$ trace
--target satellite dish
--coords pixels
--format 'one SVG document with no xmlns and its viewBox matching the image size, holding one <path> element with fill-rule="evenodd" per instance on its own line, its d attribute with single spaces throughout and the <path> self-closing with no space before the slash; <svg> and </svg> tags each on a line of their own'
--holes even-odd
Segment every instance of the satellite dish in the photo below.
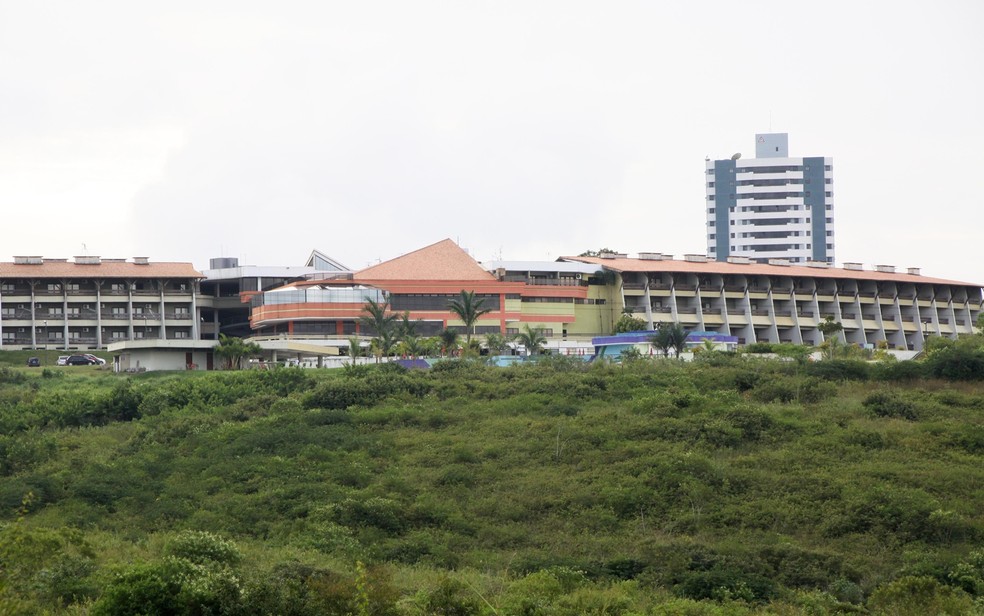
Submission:
<svg viewBox="0 0 984 616">
<path fill-rule="evenodd" d="M 731 160 L 736 160 L 740 159 L 741 155 L 740 151 L 739 153 L 732 154 Z"/>
</svg>

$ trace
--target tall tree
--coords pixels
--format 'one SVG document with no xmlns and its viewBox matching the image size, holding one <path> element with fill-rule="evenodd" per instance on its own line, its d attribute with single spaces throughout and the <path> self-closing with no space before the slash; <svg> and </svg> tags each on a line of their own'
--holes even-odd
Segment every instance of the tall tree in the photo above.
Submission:
<svg viewBox="0 0 984 616">
<path fill-rule="evenodd" d="M 374 332 L 374 340 L 377 350 L 377 363 L 381 354 L 385 356 L 396 343 L 397 333 L 396 328 L 399 315 L 388 312 L 389 306 L 388 301 L 378 302 L 368 297 L 363 308 L 364 315 L 360 317 L 359 321 L 361 326 Z"/>
<path fill-rule="evenodd" d="M 214 348 L 214 354 L 221 359 L 225 360 L 226 368 L 234 370 L 241 369 L 243 360 L 248 357 L 260 355 L 262 353 L 262 349 L 258 344 L 250 342 L 245 342 L 241 339 L 236 337 L 230 337 L 224 334 L 219 334 L 219 342 Z"/>
<path fill-rule="evenodd" d="M 443 329 L 438 335 L 445 353 L 450 353 L 452 350 L 457 348 L 458 333 L 456 331 L 449 329 Z"/>
<path fill-rule="evenodd" d="M 529 324 L 526 324 L 523 331 L 516 336 L 516 341 L 523 345 L 527 350 L 528 354 L 533 355 L 538 355 L 547 340 L 543 333 L 542 329 L 538 328 L 531 328 Z"/>
<path fill-rule="evenodd" d="M 474 291 L 469 291 L 461 290 L 458 296 L 453 299 L 449 302 L 449 310 L 457 316 L 464 322 L 466 329 L 466 346 L 470 346 L 471 337 L 474 332 L 476 322 L 484 315 L 492 311 L 492 308 L 484 308 L 484 298 L 476 298 Z"/>
<path fill-rule="evenodd" d="M 670 348 L 674 349 L 679 358 L 686 347 L 687 331 L 678 323 L 661 322 L 657 326 L 654 334 L 650 339 L 652 344 L 662 351 L 663 355 L 668 357 Z"/>
</svg>

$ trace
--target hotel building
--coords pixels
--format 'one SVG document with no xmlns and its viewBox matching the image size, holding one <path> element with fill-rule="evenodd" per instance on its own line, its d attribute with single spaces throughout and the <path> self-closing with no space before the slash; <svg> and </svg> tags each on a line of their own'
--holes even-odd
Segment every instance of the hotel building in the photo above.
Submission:
<svg viewBox="0 0 984 616">
<path fill-rule="evenodd" d="M 742 159 L 738 153 L 730 159 L 705 161 L 707 253 L 718 261 L 725 261 L 731 256 L 740 256 L 764 263 L 772 259 L 784 259 L 791 263 L 820 262 L 834 264 L 834 196 L 832 159 L 821 157 L 791 158 L 788 151 L 788 135 L 784 133 L 756 134 L 756 158 Z"/>
</svg>

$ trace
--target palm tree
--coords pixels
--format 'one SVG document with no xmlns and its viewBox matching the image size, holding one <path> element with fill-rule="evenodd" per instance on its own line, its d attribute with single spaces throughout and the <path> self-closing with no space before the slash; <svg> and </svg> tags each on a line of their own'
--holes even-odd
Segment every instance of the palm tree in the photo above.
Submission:
<svg viewBox="0 0 984 616">
<path fill-rule="evenodd" d="M 441 343 L 446 352 L 450 352 L 452 348 L 457 346 L 458 333 L 456 331 L 449 329 L 445 329 L 440 332 L 438 336 L 441 341 Z"/>
<path fill-rule="evenodd" d="M 678 358 L 686 348 L 687 332 L 679 323 L 660 322 L 657 326 L 655 333 L 650 339 L 652 344 L 662 351 L 663 355 L 668 357 L 670 348 L 675 349 Z"/>
<path fill-rule="evenodd" d="M 673 341 L 668 327 L 664 327 L 664 323 L 659 323 L 656 328 L 655 333 L 651 336 L 650 340 L 653 346 L 660 350 L 665 357 L 668 357 L 669 351 L 673 346 Z"/>
<path fill-rule="evenodd" d="M 349 356 L 354 359 L 352 363 L 355 363 L 354 358 L 360 357 L 363 353 L 359 338 L 353 336 L 348 339 L 349 345 L 349 350 L 348 348 Z"/>
<path fill-rule="evenodd" d="M 473 290 L 469 291 L 461 290 L 459 296 L 453 299 L 449 303 L 449 310 L 457 316 L 464 322 L 466 329 L 466 346 L 470 346 L 471 336 L 474 332 L 475 325 L 480 317 L 492 311 L 492 308 L 484 308 L 484 298 L 476 298 Z"/>
<path fill-rule="evenodd" d="M 547 341 L 541 328 L 531 328 L 528 324 L 524 326 L 524 331 L 520 333 L 516 336 L 516 341 L 523 345 L 527 350 L 528 354 L 533 355 L 539 354 L 541 348 Z"/>
<path fill-rule="evenodd" d="M 409 311 L 404 311 L 398 323 L 399 335 L 401 340 L 412 337 L 416 337 L 416 327 L 422 321 L 419 319 L 411 321 L 409 317 Z"/>
<path fill-rule="evenodd" d="M 219 343 L 214 347 L 214 355 L 225 360 L 227 369 L 233 369 L 237 370 L 242 368 L 242 362 L 246 357 L 258 355 L 262 353 L 262 349 L 258 344 L 251 342 L 245 342 L 241 339 L 236 337 L 232 337 L 219 333 Z"/>
<path fill-rule="evenodd" d="M 377 347 L 386 355 L 396 342 L 396 323 L 399 318 L 397 314 L 387 313 L 389 306 L 388 301 L 377 302 L 371 298 L 367 298 L 363 311 L 365 314 L 359 318 L 360 325 L 375 332 L 374 341 L 377 341 Z M 377 363 L 379 356 L 377 354 Z"/>
<path fill-rule="evenodd" d="M 490 355 L 498 355 L 505 351 L 508 346 L 508 341 L 506 337 L 500 333 L 496 332 L 493 332 L 486 335 L 486 344 Z"/>
</svg>

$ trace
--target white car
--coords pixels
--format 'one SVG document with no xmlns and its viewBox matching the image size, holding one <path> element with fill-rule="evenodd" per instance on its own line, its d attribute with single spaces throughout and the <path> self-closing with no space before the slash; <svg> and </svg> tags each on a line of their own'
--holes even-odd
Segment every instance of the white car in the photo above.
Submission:
<svg viewBox="0 0 984 616">
<path fill-rule="evenodd" d="M 69 356 L 59 356 L 56 361 L 56 365 L 63 366 L 67 365 L 67 361 Z"/>
<path fill-rule="evenodd" d="M 94 363 L 98 365 L 105 365 L 107 361 L 103 359 L 91 354 L 82 354 L 88 358 Z"/>
</svg>

